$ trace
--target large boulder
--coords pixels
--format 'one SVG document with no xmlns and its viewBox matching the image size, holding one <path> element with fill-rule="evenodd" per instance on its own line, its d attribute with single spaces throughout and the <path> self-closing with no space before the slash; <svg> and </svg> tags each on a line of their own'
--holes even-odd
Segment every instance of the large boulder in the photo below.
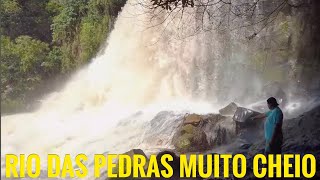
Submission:
<svg viewBox="0 0 320 180">
<path fill-rule="evenodd" d="M 236 111 L 233 117 L 233 120 L 237 122 L 244 123 L 249 123 L 251 122 L 251 118 L 259 114 L 260 114 L 260 113 L 253 110 L 248 109 L 243 107 L 238 107 L 236 110 Z"/>
<path fill-rule="evenodd" d="M 153 118 L 148 126 L 150 126 L 149 127 L 143 135 L 142 139 L 144 139 L 142 143 L 149 147 L 166 147 L 170 145 L 171 145 L 172 138 L 174 134 L 179 128 L 183 123 L 185 114 L 173 112 L 174 111 L 161 111 Z"/>
<path fill-rule="evenodd" d="M 226 116 L 230 116 L 234 115 L 235 111 L 236 112 L 238 105 L 233 102 L 229 104 L 225 107 L 219 110 L 219 113 L 222 115 Z"/>
<path fill-rule="evenodd" d="M 184 123 L 183 121 L 184 124 L 189 124 L 198 125 L 202 119 L 202 116 L 197 114 L 187 114 L 184 119 Z"/>
<path fill-rule="evenodd" d="M 142 155 L 147 158 L 147 157 L 143 150 L 139 149 L 133 149 L 124 153 L 123 154 L 129 155 L 132 159 L 133 155 L 140 154 L 138 155 Z"/>
<path fill-rule="evenodd" d="M 173 137 L 172 142 L 178 152 L 182 152 L 182 153 L 186 152 L 190 152 L 201 151 L 209 149 L 209 146 L 205 132 L 199 127 L 197 127 L 191 124 L 188 124 L 183 126 L 175 133 Z"/>
<path fill-rule="evenodd" d="M 146 155 L 143 150 L 139 149 L 132 149 L 128 151 L 122 154 L 124 154 L 128 155 L 132 158 L 130 159 L 133 159 L 133 156 L 138 154 L 144 156 L 147 160 L 148 163 L 148 157 Z M 113 179 L 115 180 L 120 179 L 125 180 L 129 180 L 133 179 L 132 173 L 131 176 L 130 176 L 126 178 L 107 178 L 107 180 L 109 179 Z M 119 172 L 119 163 L 117 163 L 113 170 L 114 174 L 118 174 Z M 148 165 L 147 163 L 144 167 L 144 169 L 147 169 Z M 133 164 L 131 164 L 132 170 L 131 168 L 131 172 L 133 172 Z M 137 178 L 138 180 L 143 178 Z M 115 161 L 118 162 L 118 159 Z M 126 167 L 121 167 L 124 168 Z"/>
<path fill-rule="evenodd" d="M 288 153 L 304 153 L 306 152 L 314 154 L 320 155 L 320 120 L 319 122 L 320 116 L 320 104 L 312 110 L 307 112 L 306 112 L 298 117 L 284 121 L 283 126 L 284 142 L 283 147 L 283 152 Z"/>
<path fill-rule="evenodd" d="M 234 122 L 235 120 L 236 126 L 236 134 L 239 134 L 242 129 L 250 128 L 259 126 L 260 125 L 262 121 L 256 120 L 257 121 L 253 121 L 251 118 L 259 114 L 261 114 L 260 113 L 253 110 L 242 107 L 238 107 L 233 117 Z"/>
<path fill-rule="evenodd" d="M 229 116 L 223 116 L 219 114 L 207 114 L 202 117 L 202 121 L 200 122 L 199 127 L 206 133 L 208 142 L 211 148 L 217 146 L 225 144 L 231 141 L 235 136 L 235 124 L 231 117 Z"/>
<path fill-rule="evenodd" d="M 219 145 L 225 144 L 231 140 L 235 135 L 235 131 L 234 122 L 231 117 L 223 116 L 219 114 L 208 114 L 204 115 L 194 114 L 187 114 L 184 118 L 184 120 L 181 126 L 174 135 L 172 140 L 173 144 L 177 150 L 177 151 L 182 152 L 186 152 L 201 151 L 209 149 Z"/>
<path fill-rule="evenodd" d="M 179 156 L 176 155 L 173 151 L 166 150 L 159 152 L 156 157 L 159 166 L 159 170 L 162 171 L 167 169 L 162 165 L 161 160 L 162 156 L 168 154 L 172 156 L 173 158 L 173 160 L 167 163 L 172 167 L 173 171 L 173 176 L 169 178 L 159 177 L 161 178 L 151 178 L 151 180 L 156 179 L 162 179 L 175 180 L 180 179 L 180 160 Z M 161 177 L 161 174 L 160 175 Z"/>
</svg>

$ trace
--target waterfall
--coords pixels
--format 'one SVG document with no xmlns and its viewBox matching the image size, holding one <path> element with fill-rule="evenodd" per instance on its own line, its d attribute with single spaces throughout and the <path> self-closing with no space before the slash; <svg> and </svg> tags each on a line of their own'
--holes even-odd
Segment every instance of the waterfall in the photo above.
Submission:
<svg viewBox="0 0 320 180">
<path fill-rule="evenodd" d="M 201 42 L 205 37 L 195 37 L 182 40 L 171 39 L 179 32 L 173 27 L 166 27 L 166 23 L 160 24 L 154 28 L 150 28 L 149 17 L 148 13 L 143 14 L 144 8 L 134 5 L 134 1 L 128 1 L 117 18 L 112 32 L 107 40 L 107 45 L 100 55 L 93 59 L 90 64 L 78 71 L 69 81 L 61 91 L 50 94 L 44 99 L 40 108 L 32 113 L 14 115 L 2 117 L 1 124 L 1 160 L 3 169 L 5 154 L 25 154 L 38 153 L 44 160 L 48 153 L 61 154 L 73 154 L 84 153 L 89 155 L 108 152 L 122 153 L 141 144 L 141 138 L 152 118 L 159 112 L 163 110 L 180 111 L 189 111 L 201 113 L 211 112 L 215 111 L 213 102 L 207 102 L 208 94 L 213 94 L 214 92 L 207 93 L 208 86 L 213 92 L 214 81 L 209 80 L 206 71 L 206 55 L 205 42 Z M 161 22 L 167 14 L 163 13 L 155 23 Z M 128 121 L 132 122 L 120 127 L 119 123 Z M 134 116 L 137 112 L 140 116 Z"/>
<path fill-rule="evenodd" d="M 90 155 L 100 153 L 122 153 L 132 148 L 141 147 L 149 148 L 147 144 L 143 144 L 142 136 L 150 126 L 150 122 L 157 113 L 166 110 L 177 112 L 184 112 L 209 113 L 216 112 L 218 108 L 232 101 L 243 103 L 248 103 L 250 98 L 254 99 L 261 90 L 263 84 L 259 74 L 247 67 L 248 61 L 245 53 L 251 50 L 241 41 L 237 41 L 233 44 L 227 44 L 229 39 L 238 39 L 238 32 L 220 34 L 214 30 L 206 33 L 192 34 L 198 25 L 196 18 L 187 15 L 195 13 L 196 9 L 186 9 L 185 16 L 181 17 L 158 11 L 159 15 L 151 22 L 150 13 L 146 12 L 143 7 L 136 4 L 134 0 L 129 0 L 123 8 L 116 21 L 113 30 L 107 40 L 107 45 L 100 55 L 92 59 L 90 64 L 78 71 L 69 81 L 61 91 L 50 94 L 44 99 L 40 108 L 35 112 L 2 117 L 1 124 L 1 165 L 4 169 L 4 155 L 8 153 L 13 154 L 27 154 L 36 153 L 45 158 L 48 153 L 61 154 L 73 154 L 84 153 Z M 166 147 L 170 147 L 170 143 L 166 142 Z M 233 52 L 229 49 L 233 47 Z"/>
</svg>

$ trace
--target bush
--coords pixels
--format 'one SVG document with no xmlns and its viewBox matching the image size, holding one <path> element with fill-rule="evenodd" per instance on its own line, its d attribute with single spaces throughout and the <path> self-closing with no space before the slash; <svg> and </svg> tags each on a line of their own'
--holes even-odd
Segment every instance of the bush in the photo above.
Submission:
<svg viewBox="0 0 320 180">
<path fill-rule="evenodd" d="M 27 105 L 33 104 L 31 100 L 30 94 L 40 86 L 45 86 L 47 79 L 58 75 L 71 73 L 81 66 L 88 63 L 90 59 L 96 55 L 108 35 L 110 19 L 114 18 L 125 2 L 124 0 L 47 0 L 40 1 L 33 0 L 2 0 L 2 6 L 3 11 L 0 11 L 1 21 L 2 25 L 0 30 L 2 35 L 1 40 L 1 106 L 1 111 L 12 113 L 21 110 L 25 110 Z"/>
<path fill-rule="evenodd" d="M 19 57 L 20 61 L 20 68 L 23 73 L 30 74 L 38 73 L 41 69 L 41 63 L 47 61 L 46 59 L 49 51 L 49 47 L 48 44 L 32 38 L 28 36 L 21 36 L 15 39 L 15 45 L 13 49 L 14 54 L 15 54 Z"/>
</svg>

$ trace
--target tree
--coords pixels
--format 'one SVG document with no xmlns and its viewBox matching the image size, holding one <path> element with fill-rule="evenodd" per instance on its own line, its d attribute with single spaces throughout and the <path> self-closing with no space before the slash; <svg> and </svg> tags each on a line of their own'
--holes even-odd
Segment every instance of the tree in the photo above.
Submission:
<svg viewBox="0 0 320 180">
<path fill-rule="evenodd" d="M 144 0 L 138 2 L 138 4 L 143 6 L 150 11 L 147 12 L 154 15 L 151 17 L 155 20 L 154 16 L 158 15 L 167 10 L 167 16 L 164 18 L 168 21 L 172 21 L 178 17 L 181 19 L 185 16 L 189 16 L 184 19 L 195 19 L 197 24 L 194 30 L 193 34 L 209 31 L 216 30 L 222 31 L 226 30 L 231 31 L 238 29 L 250 27 L 254 29 L 253 33 L 246 38 L 252 39 L 276 19 L 279 13 L 289 8 L 297 8 L 307 6 L 306 2 L 302 0 L 293 2 L 290 0 L 271 0 L 267 1 L 263 0 L 152 0 L 142 1 Z M 185 25 L 179 22 L 180 26 L 179 29 L 183 29 Z M 162 24 L 163 22 L 158 24 Z"/>
<path fill-rule="evenodd" d="M 33 104 L 49 91 L 55 90 L 54 82 L 62 76 L 66 77 L 78 68 L 88 63 L 90 59 L 96 55 L 108 35 L 112 23 L 126 1 L 124 0 L 45 0 L 41 1 L 35 0 L 2 0 L 0 13 L 1 23 L 0 29 L 1 33 L 1 107 L 2 113 L 10 113 L 32 109 Z"/>
</svg>

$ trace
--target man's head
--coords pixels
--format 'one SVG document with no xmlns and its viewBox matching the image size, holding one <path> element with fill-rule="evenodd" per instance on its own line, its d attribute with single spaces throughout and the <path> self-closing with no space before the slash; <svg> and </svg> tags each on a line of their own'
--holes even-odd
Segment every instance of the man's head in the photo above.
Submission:
<svg viewBox="0 0 320 180">
<path fill-rule="evenodd" d="M 267 99 L 268 108 L 271 109 L 272 109 L 278 106 L 279 104 L 278 105 L 277 100 L 273 97 L 271 97 Z"/>
</svg>

